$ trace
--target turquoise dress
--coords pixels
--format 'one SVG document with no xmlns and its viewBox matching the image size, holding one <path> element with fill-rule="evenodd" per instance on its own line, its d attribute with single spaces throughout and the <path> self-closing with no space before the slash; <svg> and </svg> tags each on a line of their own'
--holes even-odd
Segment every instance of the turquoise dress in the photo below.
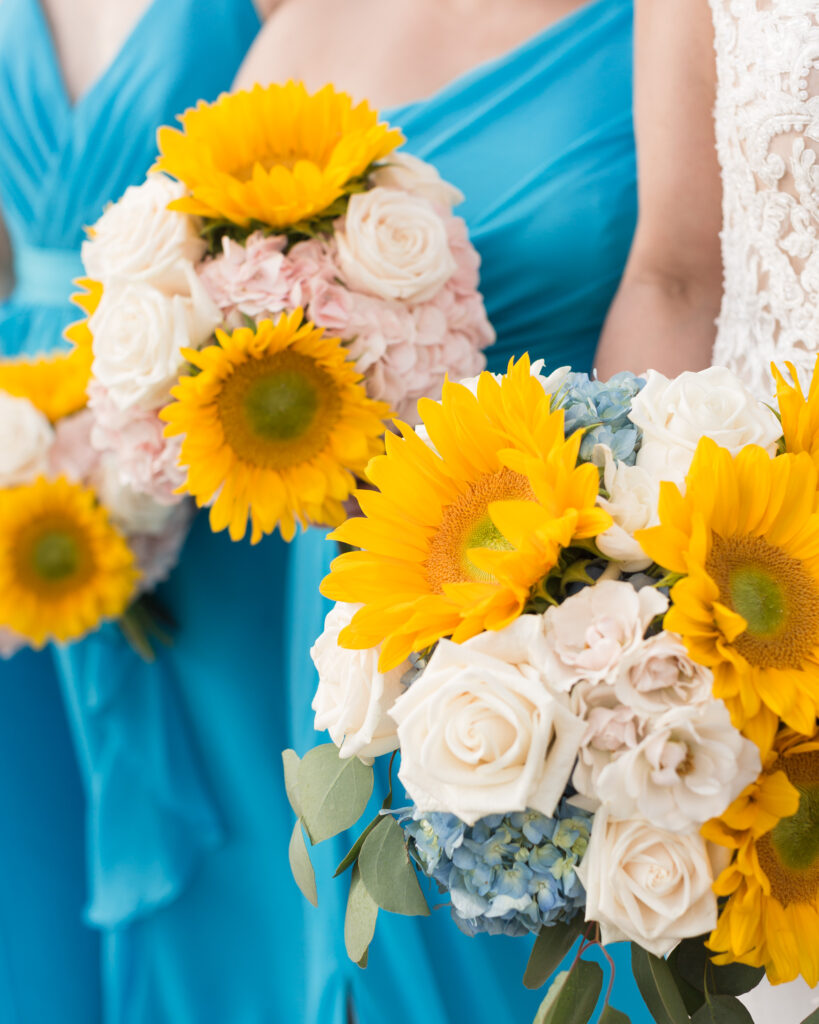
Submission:
<svg viewBox="0 0 819 1024">
<path fill-rule="evenodd" d="M 467 196 L 460 209 L 482 258 L 481 285 L 498 340 L 487 353 L 491 370 L 503 371 L 511 354 L 545 359 L 549 369 L 570 363 L 577 370 L 590 370 L 600 329 L 624 267 L 636 219 L 635 160 L 631 107 L 632 0 L 597 0 L 551 27 L 516 50 L 465 75 L 429 99 L 385 113 L 407 135 L 407 150 L 431 162 Z M 461 1019 L 491 1024 L 531 1021 L 544 993 L 528 993 L 520 983 L 531 943 L 520 939 L 461 936 L 444 908 L 425 919 L 409 919 L 380 914 L 366 972 L 347 961 L 341 933 L 347 885 L 331 880 L 332 870 L 349 847 L 350 836 L 315 850 L 319 876 L 319 911 L 306 908 L 312 948 L 309 1021 L 345 1024 L 344 1007 L 352 1004 L 359 1024 L 379 1024 L 388 1013 L 391 1024 L 443 1024 Z M 309 708 L 317 680 L 307 653 L 330 606 L 316 602 L 316 589 L 336 551 L 315 531 L 298 537 L 292 549 L 289 599 L 291 730 L 299 754 L 319 742 Z M 630 1014 L 633 1024 L 651 1024 L 630 974 L 628 946 L 613 948 L 618 969 L 612 1003 Z M 443 900 L 433 889 L 429 904 Z"/>
<path fill-rule="evenodd" d="M 5 1024 L 93 1024 L 102 1019 L 100 975 L 101 956 L 108 967 L 120 924 L 173 898 L 202 851 L 222 834 L 216 806 L 185 723 L 183 697 L 165 665 L 149 680 L 113 629 L 76 655 L 93 659 L 99 674 L 80 683 L 70 671 L 61 680 L 81 758 L 81 779 L 52 652 L 24 652 L 0 665 L 0 814 L 4 823 L 0 854 L 0 1019 Z M 74 105 L 66 95 L 49 29 L 38 0 L 0 0 L 0 207 L 12 241 L 15 290 L 0 306 L 0 354 L 34 354 L 60 345 L 63 328 L 79 315 L 67 300 L 82 269 L 78 253 L 86 225 L 95 222 L 105 204 L 142 179 L 155 157 L 155 129 L 201 97 L 213 98 L 230 84 L 260 25 L 251 0 L 154 0 L 106 71 Z M 140 979 L 134 972 L 119 988 L 106 979 L 107 1021 L 127 1019 L 120 1005 Z M 128 1018 L 159 1023 L 176 1019 L 163 1012 Z M 61 672 L 73 666 L 73 656 L 61 655 Z M 102 950 L 97 929 L 104 928 Z"/>
</svg>

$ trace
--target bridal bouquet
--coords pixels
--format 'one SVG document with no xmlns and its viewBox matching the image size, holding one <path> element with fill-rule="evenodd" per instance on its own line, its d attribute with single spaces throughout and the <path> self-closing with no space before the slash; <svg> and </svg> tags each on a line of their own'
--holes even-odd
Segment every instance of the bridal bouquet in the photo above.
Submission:
<svg viewBox="0 0 819 1024">
<path fill-rule="evenodd" d="M 155 628 L 139 598 L 154 588 L 175 564 L 188 525 L 189 505 L 162 505 L 123 482 L 115 457 L 97 450 L 92 443 L 94 418 L 85 405 L 91 361 L 90 341 L 82 322 L 66 332 L 75 343 L 73 351 L 32 358 L 0 360 L 0 656 L 8 657 L 24 646 L 41 647 L 48 641 L 71 642 L 98 628 L 105 619 L 118 619 L 126 636 L 150 658 L 147 642 Z M 91 293 L 76 298 L 86 310 L 95 302 Z"/>
<path fill-rule="evenodd" d="M 314 844 L 353 826 L 370 800 L 374 759 L 393 752 L 410 804 L 392 810 L 392 791 L 336 872 L 352 869 L 345 935 L 350 956 L 364 965 L 379 909 L 410 915 L 430 912 L 416 873 L 430 877 L 448 897 L 455 922 L 463 931 L 537 937 L 524 983 L 539 988 L 579 939 L 573 966 L 556 976 L 537 1017 L 539 1024 L 583 1024 L 592 1018 L 602 990 L 603 970 L 582 955 L 592 945 L 631 940 L 633 973 L 657 1024 L 749 1021 L 737 997 L 762 980 L 819 982 L 819 373 L 808 397 L 777 372 L 778 412 L 756 400 L 730 372 L 719 367 L 678 377 L 619 375 L 606 383 L 564 369 L 547 377 L 524 356 L 506 372 L 445 385 L 441 401 L 420 401 L 421 425 L 401 425 L 366 472 L 375 489 L 357 493 L 363 516 L 347 520 L 331 537 L 355 549 L 338 556 L 321 590 L 336 603 L 312 652 L 321 679 L 312 708 L 333 742 L 284 759 L 288 793 L 299 819 L 291 840 L 291 864 L 300 887 L 313 900 L 317 893 L 302 826 Z M 604 997 L 601 1022 L 628 1021 Z"/>
<path fill-rule="evenodd" d="M 241 540 L 250 521 L 252 542 L 277 529 L 290 540 L 298 524 L 338 525 L 345 517 L 344 506 L 371 457 L 383 449 L 384 422 L 394 414 L 416 423 L 418 398 L 439 396 L 445 377 L 475 374 L 486 364 L 481 350 L 495 340 L 478 289 L 479 258 L 452 207 L 464 198 L 428 164 L 395 150 L 403 140 L 399 132 L 378 120 L 377 112 L 328 87 L 313 95 L 294 83 L 223 96 L 214 104 L 201 103 L 181 116 L 182 129 L 161 128 L 155 171 L 105 211 L 82 249 L 85 268 L 101 294 L 87 324 L 94 340 L 89 406 L 95 418 L 94 443 L 117 459 L 122 478 L 140 492 L 168 504 L 191 494 L 199 506 L 209 505 L 211 526 Z"/>
</svg>

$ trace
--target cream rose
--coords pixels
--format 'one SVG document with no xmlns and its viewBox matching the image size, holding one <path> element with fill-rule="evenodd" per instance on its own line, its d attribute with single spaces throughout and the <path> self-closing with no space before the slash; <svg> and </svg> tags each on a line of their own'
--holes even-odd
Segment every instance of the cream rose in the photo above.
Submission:
<svg viewBox="0 0 819 1024">
<path fill-rule="evenodd" d="M 386 673 L 378 671 L 379 648 L 364 650 L 348 650 L 338 646 L 338 634 L 349 624 L 360 605 L 337 603 L 326 617 L 324 629 L 311 650 L 311 656 L 319 675 L 319 683 L 312 705 L 315 714 L 315 729 L 328 731 L 342 758 L 357 756 L 366 761 L 396 749 L 398 745 L 396 725 L 388 713 L 405 688 L 400 679 L 410 667 L 408 662 Z"/>
<path fill-rule="evenodd" d="M 54 433 L 47 418 L 27 399 L 13 396 L 4 391 L 0 391 L 0 487 L 9 487 L 26 483 L 47 471 L 49 452 L 54 439 Z"/>
<path fill-rule="evenodd" d="M 385 163 L 376 168 L 371 176 L 371 180 L 375 186 L 407 192 L 420 197 L 436 205 L 450 210 L 464 201 L 464 195 L 458 188 L 442 179 L 434 166 L 406 152 L 397 152 L 390 155 Z"/>
<path fill-rule="evenodd" d="M 653 587 L 645 587 L 638 591 L 628 582 L 604 580 L 579 592 L 545 613 L 546 634 L 549 645 L 543 669 L 551 687 L 568 693 L 577 682 L 613 682 L 615 677 L 639 651 L 647 628 L 655 617 L 665 612 L 668 606 L 667 598 Z"/>
<path fill-rule="evenodd" d="M 671 381 L 656 371 L 648 371 L 646 387 L 633 399 L 630 419 L 643 431 L 643 442 L 637 457 L 637 465 L 659 480 L 668 480 L 682 486 L 699 440 L 705 435 L 735 455 L 746 445 L 757 444 L 773 455 L 783 430 L 775 414 L 751 393 L 731 371 L 722 367 L 711 367 L 699 372 L 685 372 Z"/>
<path fill-rule="evenodd" d="M 672 708 L 651 725 L 650 732 L 640 744 L 614 758 L 597 776 L 596 794 L 611 814 L 619 818 L 646 818 L 659 828 L 677 832 L 686 832 L 717 816 L 759 775 L 761 764 L 758 748 L 732 726 L 729 713 L 722 701 L 712 700 L 701 706 Z"/>
<path fill-rule="evenodd" d="M 608 702 L 597 703 L 587 708 L 585 715 L 586 728 L 572 780 L 574 786 L 585 799 L 583 805 L 586 809 L 595 810 L 599 805 L 597 782 L 602 771 L 614 758 L 638 745 L 645 735 L 645 720 L 632 709 L 618 703 L 611 687 L 598 685 L 592 692 L 592 697 L 600 697 L 607 690 Z M 577 691 L 589 684 L 579 684 Z"/>
<path fill-rule="evenodd" d="M 200 346 L 209 338 L 221 317 L 195 274 L 190 273 L 191 296 L 169 296 L 144 283 L 116 284 L 105 289 L 99 306 L 88 322 L 93 338 L 93 375 L 106 389 L 113 403 L 119 410 L 136 409 L 147 411 L 168 403 L 170 390 L 184 364 L 182 348 Z"/>
<path fill-rule="evenodd" d="M 677 635 L 665 631 L 647 639 L 639 650 L 637 658 L 624 673 L 620 674 L 613 686 L 618 700 L 644 716 L 658 716 L 673 706 L 691 706 L 706 703 L 712 699 L 713 675 L 711 670 L 694 662 L 689 656 L 685 647 Z"/>
<path fill-rule="evenodd" d="M 351 197 L 343 226 L 337 233 L 338 259 L 343 277 L 350 288 L 387 299 L 423 302 L 433 298 L 458 269 L 449 247 L 446 228 L 443 220 L 427 200 L 393 189 L 375 188 Z"/>
<path fill-rule="evenodd" d="M 602 810 L 594 818 L 589 848 L 577 871 L 587 893 L 586 920 L 599 922 L 603 944 L 631 939 L 658 957 L 665 956 L 683 939 L 709 932 L 717 925 L 717 901 L 711 885 L 724 866 L 727 851 L 706 843 L 698 833 L 683 835 L 663 831 L 645 820 L 615 820 Z"/>
<path fill-rule="evenodd" d="M 609 498 L 599 498 L 598 504 L 612 515 L 615 524 L 596 538 L 596 542 L 603 554 L 621 564 L 624 572 L 638 572 L 648 567 L 651 562 L 634 536 L 636 531 L 656 525 L 658 520 L 659 481 L 643 468 L 615 461 L 610 448 L 604 445 L 596 445 L 593 454 L 594 462 L 604 470 L 604 485 Z"/>
<path fill-rule="evenodd" d="M 112 522 L 126 535 L 139 534 L 155 537 L 163 534 L 176 513 L 177 506 L 157 503 L 151 496 L 135 490 L 121 479 L 117 463 L 117 458 L 110 453 L 106 453 L 102 460 L 94 482 L 102 504 L 106 507 Z"/>
<path fill-rule="evenodd" d="M 535 660 L 540 641 L 540 624 L 527 615 L 503 631 L 486 633 L 459 645 L 442 639 L 421 677 L 398 699 L 391 713 L 398 725 L 402 762 L 399 776 L 411 798 L 422 812 L 443 811 L 452 813 L 470 825 L 485 815 L 534 809 L 550 817 L 565 790 L 586 725 L 549 691 Z"/>
<path fill-rule="evenodd" d="M 82 245 L 82 256 L 87 275 L 106 284 L 120 278 L 150 284 L 168 294 L 187 293 L 188 285 L 184 267 L 199 262 L 207 247 L 198 234 L 196 218 L 168 209 L 169 203 L 186 195 L 185 186 L 161 174 L 151 174 L 142 185 L 129 187 L 117 202 L 109 206 L 94 226 L 91 238 Z"/>
</svg>

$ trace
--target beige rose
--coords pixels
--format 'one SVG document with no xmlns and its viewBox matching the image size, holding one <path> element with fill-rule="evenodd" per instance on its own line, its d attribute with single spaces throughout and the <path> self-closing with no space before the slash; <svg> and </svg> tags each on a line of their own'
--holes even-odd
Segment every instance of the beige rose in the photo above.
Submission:
<svg viewBox="0 0 819 1024">
<path fill-rule="evenodd" d="M 54 439 L 54 433 L 47 418 L 26 398 L 12 396 L 4 391 L 0 391 L 0 487 L 11 487 L 29 482 L 47 471 L 49 452 Z"/>
<path fill-rule="evenodd" d="M 370 178 L 376 187 L 399 190 L 418 196 L 436 205 L 450 210 L 464 201 L 464 195 L 459 189 L 442 179 L 434 166 L 406 152 L 397 152 L 390 155 L 385 163 L 376 168 Z"/>
<path fill-rule="evenodd" d="M 658 524 L 659 481 L 639 466 L 631 466 L 614 460 L 611 449 L 604 445 L 596 445 L 593 454 L 595 463 L 604 470 L 604 485 L 609 498 L 599 498 L 598 504 L 610 514 L 615 523 L 596 538 L 596 542 L 603 554 L 622 565 L 624 572 L 638 572 L 647 568 L 651 562 L 634 536 L 636 531 Z"/>
<path fill-rule="evenodd" d="M 445 224 L 432 205 L 425 199 L 395 189 L 375 188 L 351 197 L 342 228 L 336 234 L 339 264 L 346 283 L 350 288 L 386 299 L 401 300 L 419 303 L 432 299 L 458 269 L 450 249 Z"/>
</svg>

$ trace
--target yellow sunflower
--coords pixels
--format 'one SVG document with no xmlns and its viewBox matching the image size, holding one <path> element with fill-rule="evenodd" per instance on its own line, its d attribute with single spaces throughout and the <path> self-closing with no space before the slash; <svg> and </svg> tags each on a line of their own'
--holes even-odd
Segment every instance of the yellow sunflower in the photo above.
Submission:
<svg viewBox="0 0 819 1024">
<path fill-rule="evenodd" d="M 581 434 L 565 440 L 563 411 L 551 411 L 549 399 L 524 356 L 499 383 L 490 373 L 481 374 L 476 395 L 460 384 L 446 383 L 440 403 L 422 399 L 418 406 L 433 448 L 407 426 L 401 425 L 402 438 L 387 434 L 385 455 L 372 460 L 367 475 L 379 490 L 356 493 L 365 517 L 350 519 L 330 536 L 361 549 L 339 556 L 322 585 L 322 592 L 332 599 L 365 605 L 341 635 L 342 646 L 367 649 L 382 643 L 381 668 L 387 670 L 446 635 L 459 643 L 486 629 L 501 629 L 521 613 L 532 588 L 556 563 L 561 548 L 575 538 L 591 538 L 612 524 L 609 515 L 596 507 L 599 479 L 595 466 L 576 466 Z"/>
<path fill-rule="evenodd" d="M 707 945 L 719 955 L 713 958 L 717 964 L 739 962 L 766 969 L 770 981 L 775 984 L 791 981 L 801 973 L 811 988 L 819 983 L 819 733 L 807 739 L 791 730 L 782 730 L 765 760 L 762 775 L 721 816 L 702 827 L 704 837 L 735 852 L 731 863 L 715 881 L 717 895 L 728 898 Z"/>
<path fill-rule="evenodd" d="M 200 373 L 182 379 L 171 392 L 176 401 L 162 411 L 167 436 L 183 434 L 180 464 L 187 468 L 187 481 L 181 490 L 194 496 L 200 507 L 212 501 L 210 520 L 214 532 L 228 528 L 233 541 L 243 538 L 250 517 L 253 544 L 278 527 L 285 540 L 293 539 L 296 522 L 336 525 L 344 519 L 343 503 L 355 487 L 355 474 L 362 475 L 370 458 L 382 449 L 383 420 L 391 415 L 389 405 L 368 398 L 361 378 L 338 339 L 326 337 L 297 310 L 275 322 L 262 320 L 255 329 L 241 328 L 230 334 L 217 330 L 218 343 L 199 351 L 185 350 L 185 356 Z"/>
<path fill-rule="evenodd" d="M 817 511 L 817 471 L 808 454 L 785 454 L 773 459 L 757 446 L 747 446 L 736 458 L 706 437 L 700 442 L 687 478 L 685 496 L 672 484 L 662 484 L 659 510 L 661 525 L 636 534 L 646 553 L 665 569 L 685 577 L 671 589 L 672 607 L 665 619 L 666 629 L 680 633 L 693 659 L 714 670 L 714 693 L 728 704 L 735 725 L 758 744 L 763 753 L 770 748 L 780 719 L 803 735 L 813 735 L 819 705 L 819 515 Z"/>
<path fill-rule="evenodd" d="M 32 484 L 0 491 L 0 624 L 20 634 L 37 647 L 52 639 L 61 642 L 71 641 L 96 628 L 102 620 L 121 616 L 132 598 L 138 576 L 133 555 L 121 534 L 111 525 L 104 509 L 98 504 L 93 491 L 62 478 L 52 481 L 40 478 Z"/>
<path fill-rule="evenodd" d="M 819 470 L 819 360 L 817 360 L 808 394 L 806 397 L 799 382 L 795 366 L 791 363 L 786 364 L 792 383 L 788 381 L 776 365 L 771 367 L 777 386 L 777 399 L 783 430 L 786 451 L 793 453 L 806 452 L 812 457 Z"/>
<path fill-rule="evenodd" d="M 90 377 L 92 360 L 91 336 L 85 319 L 66 328 L 65 337 L 75 345 L 71 351 L 58 351 L 33 357 L 19 357 L 0 360 L 0 389 L 14 396 L 27 398 L 53 423 L 85 407 L 87 400 L 86 391 Z M 89 316 L 98 304 L 102 288 L 97 282 L 84 279 L 77 282 L 88 290 L 82 294 L 73 295 L 72 298 Z"/>
<path fill-rule="evenodd" d="M 153 170 L 164 171 L 185 184 L 192 195 L 172 202 L 170 208 L 212 219 L 225 219 L 243 227 L 257 222 L 281 229 L 321 213 L 348 191 L 348 185 L 404 141 L 400 132 L 378 121 L 378 114 L 365 103 L 354 105 L 349 95 L 336 91 L 330 84 L 311 96 L 303 85 L 289 82 L 221 96 L 214 104 L 202 102 L 179 117 L 183 131 L 165 126 L 158 131 L 159 157 Z"/>
</svg>

